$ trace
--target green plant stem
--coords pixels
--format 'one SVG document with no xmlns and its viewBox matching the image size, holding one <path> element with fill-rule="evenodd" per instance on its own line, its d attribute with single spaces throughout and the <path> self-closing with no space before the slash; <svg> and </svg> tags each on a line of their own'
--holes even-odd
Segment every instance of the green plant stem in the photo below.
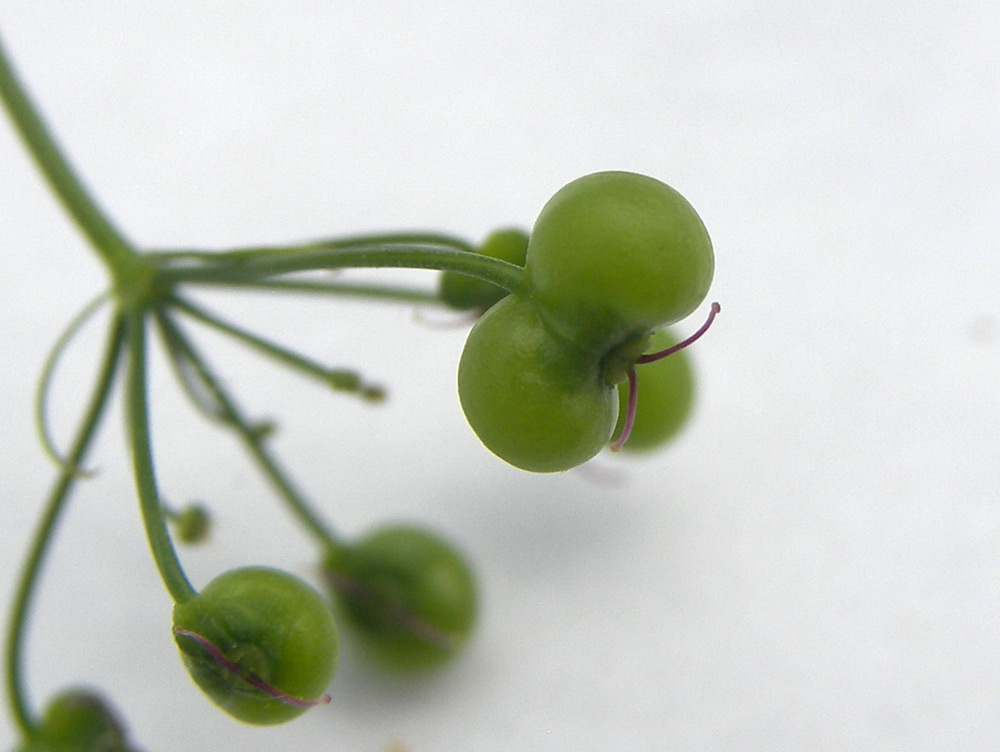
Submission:
<svg viewBox="0 0 1000 752">
<path fill-rule="evenodd" d="M 159 326 L 160 332 L 171 364 L 182 390 L 191 401 L 196 410 L 207 420 L 229 426 L 229 418 L 224 409 L 207 390 L 195 367 L 178 347 L 175 342 L 163 335 L 162 326 Z M 260 424 L 256 430 L 260 432 L 266 432 L 272 429 L 269 424 Z"/>
<path fill-rule="evenodd" d="M 238 281 L 261 280 L 280 275 L 297 272 L 349 268 L 414 268 L 456 272 L 488 281 L 512 292 L 520 292 L 526 284 L 522 267 L 476 253 L 448 247 L 398 244 L 375 244 L 343 248 L 329 248 L 322 245 L 309 245 L 279 249 L 254 249 L 255 255 L 248 255 L 249 251 L 225 252 L 212 255 L 210 264 L 163 267 L 158 273 L 168 283 L 196 283 L 209 284 L 215 281 L 231 284 Z"/>
<path fill-rule="evenodd" d="M 24 633 L 32 599 L 41 568 L 50 545 L 57 522 L 78 476 L 75 470 L 82 462 L 90 446 L 106 407 L 113 384 L 116 367 L 121 356 L 124 339 L 124 329 L 121 319 L 116 319 L 112 324 L 105 352 L 93 393 L 64 464 L 45 505 L 43 514 L 27 557 L 13 604 L 6 648 L 6 678 L 10 704 L 16 722 L 24 736 L 29 735 L 37 723 L 28 706 L 22 674 Z"/>
<path fill-rule="evenodd" d="M 48 421 L 48 397 L 55 369 L 68 344 L 80 329 L 109 297 L 105 292 L 90 302 L 77 314 L 60 335 L 46 359 L 36 392 L 35 407 L 36 426 L 45 452 L 57 465 L 81 475 L 87 475 L 82 469 L 71 467 L 56 446 Z"/>
<path fill-rule="evenodd" d="M 183 603 L 197 595 L 183 571 L 170 538 L 157 488 L 150 444 L 147 396 L 145 315 L 142 309 L 133 309 L 127 313 L 129 363 L 126 393 L 126 421 L 133 462 L 136 485 L 145 529 L 155 564 L 171 596 L 176 603 Z"/>
<path fill-rule="evenodd" d="M 157 313 L 157 321 L 169 351 L 175 351 L 185 358 L 195 371 L 205 387 L 222 409 L 224 420 L 240 437 L 263 473 L 307 529 L 326 547 L 337 549 L 341 547 L 336 537 L 326 523 L 317 514 L 265 446 L 265 438 L 242 414 L 234 400 L 222 386 L 205 361 L 170 316 L 160 309 Z"/>
<path fill-rule="evenodd" d="M 328 250 L 384 246 L 429 246 L 452 249 L 467 252 L 475 252 L 475 246 L 464 239 L 449 234 L 429 232 L 397 232 L 393 233 L 373 233 L 324 239 L 284 246 L 266 245 L 237 248 L 224 251 L 210 251 L 187 249 L 154 250 L 148 254 L 149 258 L 169 265 L 179 261 L 194 261 L 212 263 L 223 257 L 230 263 L 237 262 L 241 259 L 256 259 L 265 256 L 280 256 L 305 250 L 323 249 Z"/>
<path fill-rule="evenodd" d="M 11 119 L 39 168 L 65 208 L 117 279 L 133 267 L 137 256 L 135 251 L 93 199 L 64 156 L 16 75 L 0 40 L 0 95 Z"/>
<path fill-rule="evenodd" d="M 444 305 L 439 295 L 434 291 L 366 283 L 356 283 L 333 281 L 293 279 L 243 280 L 228 281 L 220 279 L 211 281 L 212 286 L 223 287 L 232 287 L 250 291 L 269 292 L 282 292 L 306 294 L 331 295 L 341 297 L 351 297 L 407 304 Z"/>
<path fill-rule="evenodd" d="M 249 331 L 221 319 L 198 306 L 175 295 L 170 300 L 171 305 L 206 325 L 231 337 L 281 363 L 287 365 L 303 374 L 321 381 L 327 386 L 338 390 L 362 393 L 367 386 L 356 372 L 345 369 L 333 369 L 297 353 L 281 345 L 263 338 Z"/>
</svg>

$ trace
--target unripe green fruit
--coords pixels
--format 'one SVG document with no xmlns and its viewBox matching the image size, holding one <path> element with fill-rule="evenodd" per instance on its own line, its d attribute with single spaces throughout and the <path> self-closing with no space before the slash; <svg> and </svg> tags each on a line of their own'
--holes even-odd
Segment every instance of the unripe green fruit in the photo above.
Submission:
<svg viewBox="0 0 1000 752">
<path fill-rule="evenodd" d="M 445 272 L 440 277 L 439 296 L 446 305 L 461 310 L 485 310 L 508 294 L 506 290 L 487 281 L 454 272 Z M 482 255 L 501 260 L 520 266 L 524 266 L 529 234 L 520 229 L 509 228 L 492 232 L 477 250 Z"/>
<path fill-rule="evenodd" d="M 338 632 L 329 606 L 312 588 L 294 576 L 278 570 L 260 567 L 248 567 L 227 572 L 215 578 L 195 597 L 174 607 L 173 618 L 175 639 L 191 676 L 214 702 L 235 718 L 250 724 L 267 725 L 285 722 L 303 713 L 308 706 L 293 703 L 260 688 L 260 681 L 289 697 L 306 703 L 318 701 L 335 673 L 338 651 Z M 212 654 L 202 641 L 207 641 L 229 662 L 239 668 L 237 673 Z M 200 636 L 201 641 L 184 632 Z"/>
<path fill-rule="evenodd" d="M 40 724 L 27 744 L 19 749 L 23 752 L 132 752 L 133 748 L 129 746 L 124 729 L 113 711 L 97 693 L 88 689 L 75 689 L 59 693 L 47 706 Z"/>
<path fill-rule="evenodd" d="M 586 352 L 550 333 L 531 301 L 513 293 L 492 307 L 479 320 L 470 333 L 461 357 L 458 375 L 459 397 L 468 422 L 485 446 L 506 461 L 522 469 L 539 472 L 563 471 L 589 460 L 606 445 L 617 417 L 618 399 L 612 385 L 605 382 L 599 354 Z"/>
<path fill-rule="evenodd" d="M 448 660 L 466 643 L 475 622 L 478 601 L 474 577 L 464 559 L 451 545 L 432 532 L 406 525 L 388 525 L 375 530 L 354 543 L 329 554 L 324 563 L 324 571 L 345 622 L 353 628 L 374 659 L 389 668 L 408 670 L 434 667 Z"/>
<path fill-rule="evenodd" d="M 198 502 L 194 502 L 181 509 L 174 520 L 177 539 L 186 544 L 194 544 L 204 542 L 208 537 L 211 525 L 211 516 L 206 506 Z"/>
<path fill-rule="evenodd" d="M 642 452 L 658 448 L 677 435 L 687 422 L 692 412 L 694 391 L 694 373 L 687 351 L 682 350 L 662 359 L 637 366 L 638 396 L 636 413 L 630 435 L 622 448 L 622 452 Z M 653 351 L 662 351 L 677 344 L 677 339 L 669 330 L 659 330 L 653 335 L 648 350 Z M 618 385 L 620 406 L 619 419 L 614 434 L 619 436 L 624 420 L 628 398 L 628 384 L 624 382 Z"/>
<path fill-rule="evenodd" d="M 704 300 L 715 270 L 712 246 L 704 224 L 689 203 L 672 188 L 652 178 L 626 172 L 600 172 L 577 179 L 558 191 L 543 208 L 530 235 L 525 267 L 533 295 L 545 320 L 557 331 L 586 349 L 604 350 L 687 316 Z"/>
</svg>

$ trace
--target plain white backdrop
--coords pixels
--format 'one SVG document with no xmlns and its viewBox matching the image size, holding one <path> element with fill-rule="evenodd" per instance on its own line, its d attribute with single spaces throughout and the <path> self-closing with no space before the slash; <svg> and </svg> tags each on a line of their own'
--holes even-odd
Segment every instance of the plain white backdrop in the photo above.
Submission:
<svg viewBox="0 0 1000 752">
<path fill-rule="evenodd" d="M 696 420 L 672 448 L 645 462 L 602 457 L 584 471 L 544 477 L 520 473 L 487 454 L 464 423 L 453 386 L 464 330 L 422 324 L 407 306 L 207 294 L 198 299 L 331 363 L 355 366 L 391 388 L 391 401 L 377 409 L 320 390 L 212 337 L 201 340 L 249 411 L 281 421 L 275 448 L 334 525 L 351 535 L 388 519 L 424 520 L 454 538 L 475 562 L 484 597 L 480 630 L 461 661 L 425 681 L 386 677 L 359 660 L 346 636 L 332 704 L 277 730 L 241 726 L 214 709 L 188 681 L 171 642 L 168 600 L 146 551 L 115 410 L 90 461 L 101 472 L 79 488 L 48 563 L 28 643 L 28 689 L 35 704 L 66 684 L 97 683 L 124 712 L 138 745 L 149 750 L 383 750 L 397 740 L 411 752 L 455 750 L 977 750 L 1000 745 L 1000 117 L 1000 18 L 992 3 L 549 3 L 93 2 L 78 4 L 7 0 L 0 14 L 0 34 L 28 86 L 81 174 L 126 233 L 143 247 L 225 247 L 395 229 L 440 229 L 476 239 L 502 224 L 530 225 L 548 196 L 573 177 L 604 168 L 648 173 L 677 187 L 698 208 L 716 243 L 718 323 L 694 351 L 700 390 Z M 39 507 L 54 474 L 35 437 L 30 400 L 45 353 L 70 316 L 105 285 L 103 270 L 59 209 L 6 122 L 0 123 L 0 596 L 6 610 Z M 154 363 L 155 450 L 166 497 L 208 499 L 219 523 L 210 546 L 180 553 L 197 587 L 224 569 L 255 562 L 281 566 L 316 582 L 316 552 L 227 436 L 206 427 L 185 407 L 160 359 Z M 82 335 L 59 371 L 53 402 L 55 432 L 66 441 L 91 380 L 102 331 L 95 324 Z M 360 276 L 433 285 L 431 275 L 369 272 Z M 0 748 L 14 744 L 9 715 L 2 715 Z"/>
</svg>

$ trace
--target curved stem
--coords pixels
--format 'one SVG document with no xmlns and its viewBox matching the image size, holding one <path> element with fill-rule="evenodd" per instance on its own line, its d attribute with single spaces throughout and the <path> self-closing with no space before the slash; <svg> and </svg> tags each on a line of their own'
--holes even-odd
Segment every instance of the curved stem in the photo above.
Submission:
<svg viewBox="0 0 1000 752">
<path fill-rule="evenodd" d="M 0 39 L 0 96 L 10 116 L 35 162 L 64 207 L 93 246 L 117 279 L 123 270 L 131 268 L 137 254 L 125 238 L 115 227 L 93 199 L 62 153 L 13 70 Z"/>
<path fill-rule="evenodd" d="M 253 281 L 295 272 L 352 268 L 413 268 L 457 272 L 493 283 L 511 292 L 521 292 L 526 285 L 523 267 L 476 253 L 450 247 L 380 243 L 380 244 L 330 248 L 323 245 L 309 245 L 279 249 L 253 249 L 257 256 L 248 255 L 247 251 L 213 254 L 210 263 L 197 266 L 168 266 L 160 269 L 159 274 L 168 284 L 177 282 L 198 283 Z"/>
<path fill-rule="evenodd" d="M 174 350 L 186 358 L 216 402 L 222 407 L 224 419 L 238 434 L 263 473 L 307 529 L 325 546 L 339 550 L 340 545 L 332 531 L 311 507 L 304 497 L 268 450 L 264 442 L 265 436 L 259 431 L 243 416 L 235 402 L 208 367 L 205 361 L 173 320 L 161 310 L 157 312 L 157 322 L 170 350 Z"/>
<path fill-rule="evenodd" d="M 74 318 L 60 335 L 46 359 L 36 392 L 35 407 L 36 425 L 43 448 L 48 456 L 59 466 L 81 475 L 87 475 L 86 471 L 69 465 L 67 459 L 62 456 L 56 446 L 49 426 L 48 415 L 48 397 L 55 368 L 70 341 L 80 329 L 109 297 L 107 293 L 103 293 L 85 306 Z"/>
<path fill-rule="evenodd" d="M 22 573 L 12 609 L 6 648 L 6 676 L 9 699 L 15 720 L 23 734 L 29 735 L 36 724 L 27 702 L 22 674 L 23 637 L 32 599 L 42 564 L 52 539 L 54 530 L 77 476 L 74 470 L 79 466 L 88 451 L 106 407 L 113 383 L 116 366 L 121 356 L 124 339 L 124 328 L 120 319 L 116 319 L 112 324 L 103 361 L 98 374 L 94 391 L 64 465 L 49 496 Z"/>
<path fill-rule="evenodd" d="M 145 530 L 156 566 L 171 596 L 176 603 L 182 603 L 198 595 L 184 573 L 171 542 L 157 488 L 150 444 L 147 396 L 145 314 L 140 308 L 128 312 L 127 319 L 129 362 L 126 396 L 126 420 L 137 488 Z"/>
</svg>

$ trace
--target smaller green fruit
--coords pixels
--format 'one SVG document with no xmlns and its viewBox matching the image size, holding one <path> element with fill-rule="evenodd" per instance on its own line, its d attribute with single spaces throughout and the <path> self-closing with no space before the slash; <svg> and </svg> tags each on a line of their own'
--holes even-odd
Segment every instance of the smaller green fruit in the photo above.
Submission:
<svg viewBox="0 0 1000 752">
<path fill-rule="evenodd" d="M 439 285 L 439 296 L 447 306 L 460 310 L 471 310 L 484 311 L 508 294 L 505 289 L 484 280 L 455 272 L 445 272 L 441 274 Z M 524 266 L 529 234 L 515 227 L 496 231 L 489 235 L 476 251 L 482 255 L 508 262 L 520 266 Z"/>
<path fill-rule="evenodd" d="M 99 694 L 89 689 L 71 689 L 63 692 L 54 697 L 47 706 L 40 724 L 29 742 L 22 748 L 24 752 L 133 752 L 133 748 L 128 744 L 125 730 L 114 712 Z"/>
<path fill-rule="evenodd" d="M 206 506 L 199 502 L 193 502 L 182 508 L 173 520 L 175 525 L 177 538 L 182 542 L 188 544 L 194 544 L 204 542 L 208 537 L 211 526 L 211 515 Z"/>
<path fill-rule="evenodd" d="M 687 352 L 682 350 L 660 360 L 637 366 L 638 390 L 637 408 L 632 429 L 627 441 L 621 449 L 625 452 L 644 452 L 661 446 L 677 435 L 684 426 L 692 413 L 694 390 L 694 372 Z M 659 330 L 653 335 L 648 350 L 660 351 L 676 345 L 679 340 L 669 330 Z M 627 408 L 628 396 L 628 383 L 624 382 L 618 385 L 620 405 L 619 419 L 614 432 L 616 436 L 620 434 Z"/>
<path fill-rule="evenodd" d="M 272 725 L 293 719 L 318 702 L 335 673 L 338 651 L 338 634 L 330 608 L 317 592 L 294 576 L 278 570 L 261 567 L 248 567 L 227 572 L 213 579 L 197 596 L 174 607 L 173 620 L 175 639 L 191 677 L 213 701 L 232 716 L 249 724 Z"/>
<path fill-rule="evenodd" d="M 390 668 L 407 670 L 434 667 L 448 660 L 466 643 L 475 622 L 478 601 L 474 577 L 464 559 L 455 548 L 434 533 L 409 525 L 388 525 L 376 529 L 356 542 L 328 554 L 324 562 L 324 572 L 344 621 L 352 627 L 375 660 Z"/>
</svg>

